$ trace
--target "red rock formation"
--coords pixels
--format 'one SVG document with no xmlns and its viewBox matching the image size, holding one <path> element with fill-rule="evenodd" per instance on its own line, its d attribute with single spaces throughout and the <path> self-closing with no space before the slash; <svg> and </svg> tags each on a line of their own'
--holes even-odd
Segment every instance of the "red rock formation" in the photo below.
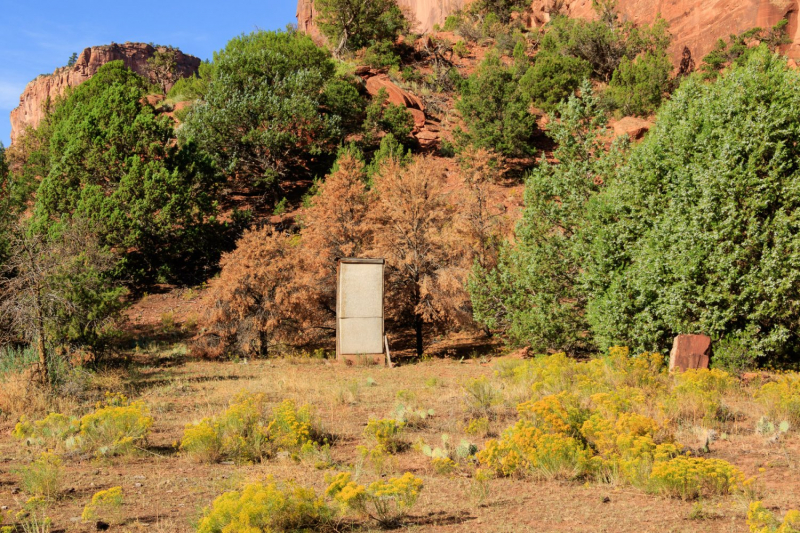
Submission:
<svg viewBox="0 0 800 533">
<path fill-rule="evenodd" d="M 36 127 L 44 116 L 44 105 L 48 98 L 52 100 L 59 96 L 69 87 L 75 87 L 90 78 L 102 65 L 115 60 L 122 60 L 128 68 L 144 76 L 148 76 L 147 61 L 157 51 L 151 45 L 140 43 L 125 43 L 87 48 L 81 53 L 73 66 L 59 68 L 50 75 L 39 76 L 28 84 L 20 98 L 20 105 L 11 112 L 11 143 L 28 127 Z M 196 73 L 201 59 L 177 51 L 177 72 L 182 78 Z"/>
<path fill-rule="evenodd" d="M 398 4 L 412 24 L 412 30 L 422 33 L 429 33 L 436 24 L 443 24 L 447 16 L 469 4 L 471 0 L 397 0 Z M 315 23 L 316 12 L 313 5 L 313 0 L 298 0 L 297 15 L 298 29 L 316 37 L 320 35 Z"/>
<path fill-rule="evenodd" d="M 654 124 L 650 121 L 635 117 L 625 117 L 621 119 L 612 121 L 609 124 L 613 133 L 615 138 L 624 135 L 628 135 L 631 140 L 637 140 L 642 139 L 652 126 Z"/>
<path fill-rule="evenodd" d="M 768 28 L 783 18 L 789 19 L 788 34 L 793 43 L 785 46 L 784 53 L 793 58 L 800 59 L 800 29 L 798 25 L 798 0 L 618 0 L 617 5 L 622 17 L 637 24 L 651 24 L 659 14 L 669 22 L 669 29 L 674 37 L 670 52 L 674 65 L 680 65 L 685 48 L 697 64 L 713 47 L 717 40 L 757 27 Z M 429 32 L 435 24 L 442 24 L 448 15 L 469 4 L 472 0 L 398 0 L 398 4 L 408 12 L 417 22 L 416 31 Z M 570 16 L 580 18 L 591 18 L 595 16 L 591 0 L 534 0 L 530 10 L 523 18 L 528 26 L 535 27 L 545 24 L 557 9 Z M 298 0 L 298 28 L 313 35 L 319 35 L 314 23 L 313 0 Z"/>
<path fill-rule="evenodd" d="M 686 47 L 697 64 L 709 52 L 720 38 L 727 39 L 730 34 L 737 34 L 755 27 L 769 28 L 785 17 L 789 20 L 788 33 L 793 42 L 786 46 L 784 52 L 791 57 L 800 57 L 800 34 L 797 23 L 798 0 L 619 0 L 617 5 L 622 17 L 637 24 L 651 24 L 659 14 L 669 23 L 669 30 L 674 38 L 669 52 L 676 66 L 680 63 Z M 557 4 L 561 4 L 561 12 L 576 18 L 593 18 L 595 14 L 592 7 L 592 0 L 534 0 L 531 10 L 530 25 L 540 26 L 548 21 Z"/>
</svg>

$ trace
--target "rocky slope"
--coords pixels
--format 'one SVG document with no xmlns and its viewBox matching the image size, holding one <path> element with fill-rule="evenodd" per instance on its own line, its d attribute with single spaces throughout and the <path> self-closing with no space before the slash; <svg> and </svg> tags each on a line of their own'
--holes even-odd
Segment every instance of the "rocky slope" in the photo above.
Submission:
<svg viewBox="0 0 800 533">
<path fill-rule="evenodd" d="M 750 29 L 757 26 L 767 28 L 784 18 L 789 19 L 788 32 L 793 43 L 786 46 L 785 54 L 793 58 L 800 58 L 800 32 L 798 28 L 798 0 L 618 0 L 617 5 L 623 17 L 638 24 L 650 24 L 659 14 L 669 22 L 669 28 L 674 37 L 670 52 L 676 67 L 684 58 L 685 49 L 697 64 L 711 50 L 718 39 Z M 416 31 L 429 32 L 435 24 L 442 24 L 448 15 L 470 3 L 470 0 L 398 0 L 399 4 L 416 23 Z M 524 19 L 529 28 L 544 25 L 557 9 L 570 16 L 584 18 L 593 18 L 592 0 L 534 0 Z M 298 28 L 313 35 L 318 35 L 314 20 L 313 0 L 298 0 Z"/>
<path fill-rule="evenodd" d="M 157 50 L 151 45 L 142 43 L 125 43 L 86 48 L 79 56 L 73 67 L 61 67 L 49 75 L 39 76 L 28 84 L 21 96 L 19 106 L 11 112 L 11 143 L 29 126 L 36 127 L 44 116 L 44 105 L 48 98 L 53 99 L 63 93 L 67 87 L 74 87 L 89 79 L 102 65 L 115 60 L 122 60 L 131 70 L 148 77 L 147 61 Z M 177 51 L 177 73 L 183 77 L 189 76 L 196 72 L 200 64 L 199 58 Z"/>
</svg>

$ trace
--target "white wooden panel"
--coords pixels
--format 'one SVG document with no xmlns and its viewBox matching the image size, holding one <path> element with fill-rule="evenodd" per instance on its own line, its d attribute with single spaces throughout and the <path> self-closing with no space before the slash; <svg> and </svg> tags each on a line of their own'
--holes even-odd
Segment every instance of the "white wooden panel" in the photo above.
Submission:
<svg viewBox="0 0 800 533">
<path fill-rule="evenodd" d="M 383 317 L 383 264 L 340 263 L 340 274 L 339 295 L 340 299 L 339 314 L 340 319 L 351 318 Z"/>
<path fill-rule="evenodd" d="M 339 350 L 341 354 L 378 354 L 383 353 L 383 317 L 361 317 L 359 318 L 341 318 L 339 322 Z"/>
</svg>

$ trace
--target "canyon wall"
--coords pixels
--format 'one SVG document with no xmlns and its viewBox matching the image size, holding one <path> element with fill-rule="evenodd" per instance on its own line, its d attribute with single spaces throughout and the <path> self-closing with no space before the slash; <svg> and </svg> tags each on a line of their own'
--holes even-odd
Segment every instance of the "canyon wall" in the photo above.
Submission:
<svg viewBox="0 0 800 533">
<path fill-rule="evenodd" d="M 673 37 L 670 54 L 676 65 L 681 61 L 685 47 L 698 64 L 720 38 L 726 39 L 732 34 L 737 34 L 755 27 L 768 28 L 785 18 L 789 21 L 787 31 L 792 43 L 785 46 L 783 52 L 791 58 L 800 58 L 800 35 L 797 22 L 798 0 L 618 0 L 617 7 L 623 19 L 639 24 L 651 24 L 659 14 L 669 23 L 669 30 Z M 534 0 L 526 22 L 531 26 L 540 26 L 549 20 L 557 5 L 561 5 L 561 12 L 576 18 L 593 18 L 592 0 Z"/>
<path fill-rule="evenodd" d="M 433 30 L 435 24 L 443 24 L 446 17 L 469 4 L 471 0 L 397 0 L 398 4 L 412 24 L 412 30 L 421 33 L 427 33 Z M 316 12 L 312 0 L 299 0 L 297 10 L 298 29 L 315 37 L 320 36 L 315 21 Z"/>
<path fill-rule="evenodd" d="M 141 43 L 125 43 L 85 48 L 73 66 L 58 68 L 53 74 L 40 76 L 28 83 L 20 98 L 20 105 L 11 112 L 11 143 L 28 127 L 36 127 L 44 116 L 44 105 L 48 98 L 52 101 L 69 87 L 75 87 L 88 79 L 103 65 L 111 61 L 122 60 L 128 68 L 148 78 L 147 60 L 157 51 L 152 45 Z M 177 51 L 176 59 L 177 65 L 177 72 L 182 78 L 196 73 L 200 63 L 200 59 Z"/>
<path fill-rule="evenodd" d="M 789 19 L 788 34 L 792 42 L 782 50 L 791 58 L 800 58 L 800 32 L 798 28 L 798 0 L 618 0 L 617 5 L 622 17 L 637 24 L 651 24 L 659 14 L 668 21 L 673 40 L 670 53 L 676 66 L 680 63 L 686 48 L 697 64 L 711 50 L 718 39 L 756 27 L 769 28 L 783 18 Z M 442 24 L 448 15 L 469 4 L 471 0 L 397 0 L 399 4 L 415 22 L 416 32 L 430 32 L 435 24 Z M 523 17 L 528 27 L 537 27 L 546 23 L 557 9 L 570 16 L 578 18 L 591 18 L 595 16 L 592 6 L 592 0 L 533 0 L 530 10 Z M 313 0 L 299 0 L 297 12 L 299 29 L 315 36 L 319 35 L 314 23 Z"/>
</svg>

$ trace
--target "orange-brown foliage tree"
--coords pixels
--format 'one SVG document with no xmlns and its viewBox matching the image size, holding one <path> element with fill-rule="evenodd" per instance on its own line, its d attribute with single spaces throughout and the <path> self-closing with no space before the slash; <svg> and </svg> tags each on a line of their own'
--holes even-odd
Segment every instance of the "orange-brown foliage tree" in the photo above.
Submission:
<svg viewBox="0 0 800 533">
<path fill-rule="evenodd" d="M 335 299 L 337 259 L 347 257 L 363 257 L 370 247 L 372 236 L 372 230 L 367 220 L 368 202 L 369 198 L 366 186 L 366 176 L 363 162 L 351 153 L 346 153 L 338 160 L 336 170 L 323 182 L 311 205 L 302 216 L 301 242 L 305 253 L 310 255 L 308 263 L 315 267 L 301 274 L 321 295 L 321 303 L 330 317 L 331 326 L 335 317 Z"/>
<path fill-rule="evenodd" d="M 347 155 L 339 161 L 338 170 L 329 176 L 302 217 L 304 227 L 297 236 L 274 232 L 268 228 L 248 231 L 239 241 L 236 250 L 222 257 L 220 277 L 213 282 L 212 297 L 216 303 L 205 322 L 207 333 L 203 341 L 211 354 L 236 353 L 267 355 L 270 347 L 284 344 L 299 345 L 319 340 L 324 333 L 334 331 L 336 274 L 336 258 L 361 255 L 369 243 L 370 232 L 366 223 L 367 193 L 365 186 L 363 164 L 353 156 Z"/>
<path fill-rule="evenodd" d="M 462 183 L 455 193 L 447 190 L 444 164 L 431 157 L 418 157 L 406 166 L 396 158 L 388 158 L 374 177 L 374 188 L 367 190 L 364 163 L 351 153 L 345 153 L 300 217 L 302 229 L 295 235 L 278 234 L 269 229 L 251 230 L 242 237 L 235 251 L 223 256 L 221 276 L 213 282 L 214 309 L 205 322 L 206 342 L 218 353 L 232 352 L 256 355 L 268 354 L 270 346 L 321 341 L 324 335 L 334 331 L 337 259 L 345 257 L 384 257 L 387 265 L 387 316 L 400 326 L 411 325 L 415 330 L 417 354 L 423 354 L 423 329 L 446 331 L 472 323 L 472 308 L 465 285 L 473 264 L 492 265 L 501 233 L 507 225 L 502 204 L 498 205 L 493 156 L 482 150 L 460 174 Z"/>
<path fill-rule="evenodd" d="M 405 168 L 391 159 L 374 178 L 375 199 L 370 212 L 370 219 L 374 225 L 374 253 L 386 259 L 388 276 L 387 287 L 392 305 L 387 314 L 411 321 L 415 330 L 417 355 L 423 355 L 423 328 L 426 323 L 435 327 L 455 326 L 472 320 L 469 302 L 464 286 L 469 270 L 465 262 L 464 243 L 459 237 L 454 223 L 455 207 L 445 190 L 445 169 L 440 162 L 430 157 L 418 157 Z"/>
</svg>

